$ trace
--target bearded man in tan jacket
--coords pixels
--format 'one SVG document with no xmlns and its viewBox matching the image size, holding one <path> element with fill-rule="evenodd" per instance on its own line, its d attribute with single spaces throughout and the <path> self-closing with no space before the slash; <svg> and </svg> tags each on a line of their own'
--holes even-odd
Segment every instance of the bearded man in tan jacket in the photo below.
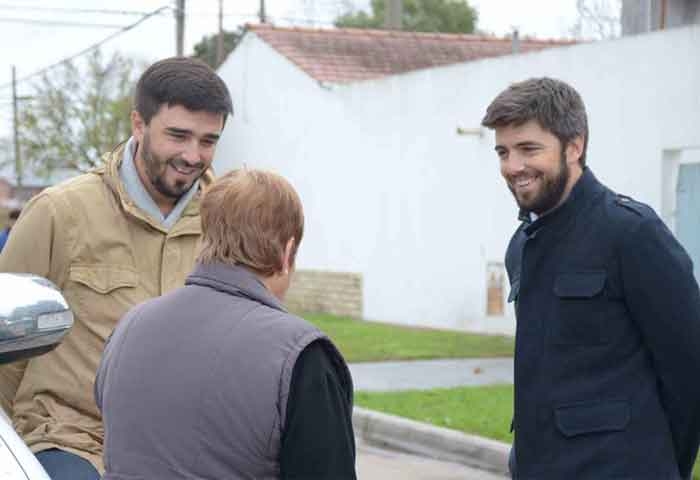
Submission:
<svg viewBox="0 0 700 480">
<path fill-rule="evenodd" d="M 213 178 L 209 168 L 227 116 L 233 111 L 228 89 L 216 73 L 201 61 L 181 57 L 163 60 L 148 67 L 137 84 L 134 110 L 131 115 L 133 137 L 105 156 L 105 166 L 44 191 L 27 204 L 0 258 L 0 272 L 27 272 L 50 278 L 62 291 L 75 313 L 75 324 L 60 346 L 46 355 L 0 367 L 0 404 L 53 480 L 94 480 L 102 470 L 103 426 L 93 393 L 95 376 L 106 339 L 125 312 L 138 303 L 181 286 L 194 264 L 201 233 L 199 206 L 201 192 Z"/>
</svg>

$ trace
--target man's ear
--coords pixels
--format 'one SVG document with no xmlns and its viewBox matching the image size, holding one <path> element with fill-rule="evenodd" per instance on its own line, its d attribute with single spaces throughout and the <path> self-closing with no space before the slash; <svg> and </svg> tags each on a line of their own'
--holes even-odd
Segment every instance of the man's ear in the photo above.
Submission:
<svg viewBox="0 0 700 480">
<path fill-rule="evenodd" d="M 572 165 L 580 165 L 579 161 L 583 153 L 584 146 L 585 142 L 583 136 L 580 135 L 568 142 L 566 149 L 566 158 L 567 164 Z"/>
<path fill-rule="evenodd" d="M 133 138 L 134 137 L 140 145 L 142 143 L 145 132 L 146 124 L 143 118 L 139 112 L 135 110 L 131 111 L 130 118 Z"/>
<path fill-rule="evenodd" d="M 291 237 L 287 242 L 283 254 L 282 263 L 283 269 L 282 274 L 286 275 L 292 270 L 293 266 L 292 253 L 294 249 L 295 245 L 295 238 Z"/>
</svg>

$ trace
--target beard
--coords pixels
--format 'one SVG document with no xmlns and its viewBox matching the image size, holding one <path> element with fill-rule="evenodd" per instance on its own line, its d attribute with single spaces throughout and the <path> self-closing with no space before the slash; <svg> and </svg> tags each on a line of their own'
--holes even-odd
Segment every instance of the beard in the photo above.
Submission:
<svg viewBox="0 0 700 480">
<path fill-rule="evenodd" d="M 166 172 L 169 165 L 180 165 L 187 162 L 177 156 L 168 158 L 159 155 L 151 148 L 149 132 L 145 132 L 142 147 L 142 157 L 144 161 L 146 173 L 152 185 L 158 192 L 166 197 L 176 200 L 183 196 L 201 176 L 205 172 L 202 166 L 200 175 L 190 182 L 182 180 L 177 180 L 171 185 L 166 180 Z"/>
<path fill-rule="evenodd" d="M 550 176 L 542 175 L 542 188 L 533 198 L 529 199 L 519 198 L 514 189 L 509 184 L 509 188 L 513 194 L 519 207 L 524 210 L 539 215 L 545 214 L 555 208 L 561 200 L 570 177 L 570 170 L 566 160 L 565 150 L 561 149 L 559 170 L 555 176 Z"/>
</svg>

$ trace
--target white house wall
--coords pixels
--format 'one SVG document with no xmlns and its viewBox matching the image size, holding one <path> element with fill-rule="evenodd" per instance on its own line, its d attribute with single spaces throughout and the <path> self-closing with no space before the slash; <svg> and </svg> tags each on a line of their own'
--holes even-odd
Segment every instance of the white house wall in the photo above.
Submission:
<svg viewBox="0 0 700 480">
<path fill-rule="evenodd" d="M 337 242 L 337 233 L 324 217 L 334 204 L 346 202 L 345 198 L 325 192 L 343 192 L 336 184 L 344 182 L 342 168 L 336 168 L 337 147 L 332 137 L 340 130 L 334 96 L 253 34 L 249 33 L 235 51 L 222 66 L 219 72 L 226 80 L 232 93 L 235 115 L 228 121 L 216 155 L 215 166 L 218 173 L 242 165 L 272 169 L 286 176 L 297 188 L 304 204 L 307 224 L 307 230 L 298 258 L 300 268 L 327 268 L 330 259 L 342 257 L 345 261 L 336 265 L 335 270 L 346 270 L 356 262 L 342 251 L 346 246 Z"/>
<path fill-rule="evenodd" d="M 456 134 L 457 127 L 476 129 L 488 103 L 510 83 L 534 76 L 553 76 L 569 82 L 579 90 L 587 106 L 591 133 L 588 161 L 597 176 L 611 187 L 646 202 L 661 212 L 666 170 L 661 166 L 669 151 L 700 144 L 700 28 L 692 27 L 615 40 L 479 61 L 352 84 L 322 87 L 254 35 L 249 35 L 220 70 L 242 110 L 228 125 L 216 158 L 220 171 L 243 163 L 272 168 L 288 177 L 299 191 L 307 213 L 307 229 L 298 260 L 300 268 L 361 272 L 364 277 L 364 313 L 367 318 L 392 322 L 510 332 L 515 328 L 510 307 L 505 318 L 486 317 L 486 264 L 502 260 L 507 241 L 517 223 L 515 203 L 499 175 L 491 131 L 482 136 Z"/>
</svg>

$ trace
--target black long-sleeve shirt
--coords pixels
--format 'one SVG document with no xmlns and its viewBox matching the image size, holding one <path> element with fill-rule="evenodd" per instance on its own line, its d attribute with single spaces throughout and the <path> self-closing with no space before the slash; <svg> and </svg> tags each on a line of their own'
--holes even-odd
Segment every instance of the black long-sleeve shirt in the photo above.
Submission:
<svg viewBox="0 0 700 480">
<path fill-rule="evenodd" d="M 352 423 L 352 386 L 347 384 L 328 354 L 325 341 L 315 341 L 305 348 L 298 358 L 293 370 L 287 406 L 285 426 L 281 440 L 280 463 L 281 479 L 286 480 L 355 480 L 355 447 Z"/>
</svg>

